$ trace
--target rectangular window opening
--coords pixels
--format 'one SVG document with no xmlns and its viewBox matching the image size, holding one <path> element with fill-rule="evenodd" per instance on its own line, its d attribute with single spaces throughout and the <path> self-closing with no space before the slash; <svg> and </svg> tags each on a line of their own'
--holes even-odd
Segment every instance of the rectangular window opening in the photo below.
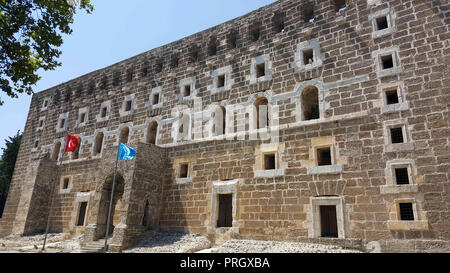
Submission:
<svg viewBox="0 0 450 273">
<path fill-rule="evenodd" d="M 383 16 L 376 19 L 377 29 L 377 30 L 381 30 L 386 29 L 388 28 L 388 24 L 387 17 L 385 16 Z"/>
<path fill-rule="evenodd" d="M 217 87 L 220 88 L 225 86 L 225 75 L 219 75 L 217 81 Z"/>
<path fill-rule="evenodd" d="M 64 128 L 65 124 L 65 119 L 62 119 L 60 123 L 60 129 Z"/>
<path fill-rule="evenodd" d="M 159 104 L 159 93 L 157 93 L 153 95 L 153 104 Z"/>
<path fill-rule="evenodd" d="M 314 8 L 312 6 L 308 6 L 304 8 L 304 16 L 305 20 L 303 21 L 308 22 L 314 22 L 315 19 L 314 14 Z"/>
<path fill-rule="evenodd" d="M 85 118 L 86 114 L 85 113 L 81 113 L 80 119 L 80 123 L 84 123 L 85 122 Z"/>
<path fill-rule="evenodd" d="M 187 178 L 188 176 L 189 170 L 189 166 L 186 162 L 185 164 L 180 164 L 180 170 L 179 177 L 182 178 Z"/>
<path fill-rule="evenodd" d="M 313 49 L 308 49 L 303 51 L 303 61 L 304 65 L 312 64 L 314 61 L 314 56 Z"/>
<path fill-rule="evenodd" d="M 191 94 L 191 86 L 189 85 L 185 85 L 184 88 L 184 97 L 189 97 Z"/>
<path fill-rule="evenodd" d="M 63 182 L 62 189 L 68 189 L 70 180 L 69 178 L 64 178 Z"/>
<path fill-rule="evenodd" d="M 382 68 L 385 69 L 389 69 L 394 67 L 393 58 L 392 59 L 392 54 L 384 56 L 381 57 L 382 64 Z"/>
<path fill-rule="evenodd" d="M 317 149 L 317 158 L 318 166 L 332 165 L 331 156 L 331 148 L 329 147 L 325 147 L 327 148 L 321 148 Z"/>
<path fill-rule="evenodd" d="M 402 128 L 401 127 L 399 128 L 392 128 L 390 129 L 391 133 L 391 140 L 392 144 L 400 143 L 404 143 L 403 132 Z"/>
<path fill-rule="evenodd" d="M 396 168 L 395 170 L 396 184 L 398 185 L 402 185 L 409 184 L 408 168 Z"/>
<path fill-rule="evenodd" d="M 126 101 L 125 111 L 131 111 L 132 103 L 132 101 L 130 100 L 128 101 Z"/>
<path fill-rule="evenodd" d="M 79 210 L 77 222 L 77 226 L 84 226 L 84 222 L 87 209 L 87 202 L 81 202 L 79 208 Z"/>
<path fill-rule="evenodd" d="M 397 90 L 390 90 L 385 92 L 386 96 L 386 101 L 388 105 L 393 104 L 399 103 L 398 95 Z"/>
<path fill-rule="evenodd" d="M 399 203 L 400 212 L 401 220 L 404 221 L 414 221 L 414 217 L 413 204 L 411 203 Z"/>
<path fill-rule="evenodd" d="M 232 194 L 219 194 L 218 197 L 218 212 L 217 227 L 232 227 L 232 223 L 233 219 L 232 212 L 233 209 L 232 204 Z"/>
<path fill-rule="evenodd" d="M 43 127 L 43 120 L 40 120 L 39 123 L 39 127 Z"/>
<path fill-rule="evenodd" d="M 106 117 L 107 113 L 107 107 L 103 107 L 101 112 L 101 116 L 102 118 Z"/>
<path fill-rule="evenodd" d="M 265 63 L 261 63 L 261 64 L 256 65 L 256 76 L 257 78 L 262 77 L 266 76 L 265 75 Z"/>
<path fill-rule="evenodd" d="M 276 159 L 275 154 L 265 154 L 264 157 L 264 169 L 267 170 L 271 170 L 276 169 Z"/>
</svg>

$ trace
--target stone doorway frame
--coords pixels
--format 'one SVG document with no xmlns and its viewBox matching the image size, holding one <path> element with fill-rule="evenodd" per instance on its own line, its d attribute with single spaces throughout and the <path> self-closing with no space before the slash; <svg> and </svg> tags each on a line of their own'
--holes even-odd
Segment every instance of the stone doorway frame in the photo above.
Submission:
<svg viewBox="0 0 450 273">
<path fill-rule="evenodd" d="M 239 229 L 237 217 L 237 200 L 238 186 L 242 181 L 242 179 L 234 179 L 236 180 L 222 181 L 217 181 L 212 183 L 211 199 L 210 212 L 210 220 L 207 228 L 209 232 L 214 232 L 218 229 L 224 229 L 217 227 L 218 211 L 219 207 L 218 195 L 223 194 L 232 194 L 232 216 L 233 218 L 232 223 L 232 227 L 227 228 L 225 229 L 229 229 L 234 233 L 239 233 Z"/>
<path fill-rule="evenodd" d="M 321 238 L 321 225 L 320 210 L 320 206 L 336 206 L 336 214 L 338 230 L 338 238 L 345 238 L 344 211 L 344 206 L 343 197 L 335 196 L 318 196 L 316 197 L 311 197 L 311 206 L 312 210 L 311 214 L 312 218 L 312 223 L 308 231 L 309 237 L 316 238 Z"/>
</svg>

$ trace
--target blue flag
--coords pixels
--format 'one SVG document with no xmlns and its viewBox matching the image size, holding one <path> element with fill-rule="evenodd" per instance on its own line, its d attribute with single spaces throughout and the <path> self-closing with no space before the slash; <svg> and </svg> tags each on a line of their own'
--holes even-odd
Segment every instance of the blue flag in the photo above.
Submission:
<svg viewBox="0 0 450 273">
<path fill-rule="evenodd" d="M 133 160 L 136 155 L 136 151 L 133 149 L 121 143 L 120 143 L 118 155 L 118 159 Z"/>
</svg>

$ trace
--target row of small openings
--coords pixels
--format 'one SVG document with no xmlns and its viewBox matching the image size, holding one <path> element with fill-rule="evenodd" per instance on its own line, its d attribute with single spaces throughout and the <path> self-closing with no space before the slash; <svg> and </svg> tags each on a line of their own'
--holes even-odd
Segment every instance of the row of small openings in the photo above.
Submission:
<svg viewBox="0 0 450 273">
<path fill-rule="evenodd" d="M 273 25 L 274 32 L 284 32 L 286 28 L 285 23 L 285 12 L 279 12 L 274 14 L 272 19 Z M 260 31 L 261 22 L 255 22 L 249 26 L 249 36 L 251 41 L 257 41 L 260 39 L 261 29 Z M 305 5 L 304 9 L 304 13 L 305 22 L 313 22 L 315 18 L 314 13 L 314 9 L 312 5 Z M 231 29 L 228 35 L 228 43 L 231 48 L 237 48 L 238 33 L 235 29 Z M 212 56 L 217 54 L 218 43 L 216 38 L 212 37 L 209 42 L 208 47 L 208 55 Z M 197 45 L 191 47 L 189 55 L 189 62 L 195 62 L 199 60 L 200 49 Z M 383 69 L 393 68 L 392 56 L 385 56 L 382 57 Z M 303 52 L 304 60 L 304 64 L 311 64 L 313 61 L 313 50 L 308 50 Z M 333 0 L 337 11 L 341 11 L 346 9 L 346 0 Z M 377 19 L 378 30 L 380 30 L 388 27 L 387 18 L 385 16 Z M 179 56 L 175 54 L 171 56 L 170 63 L 170 68 L 176 68 L 179 64 Z M 155 72 L 159 73 L 163 71 L 164 64 L 162 59 L 156 60 L 155 68 Z M 116 86 L 120 85 L 120 72 L 114 72 L 112 84 Z M 126 73 L 126 82 L 131 82 L 134 78 L 133 68 L 129 68 Z M 100 89 L 106 89 L 107 83 L 107 78 L 104 74 L 99 84 Z M 95 82 L 91 81 L 88 87 L 88 93 L 91 94 L 95 91 Z M 148 64 L 144 64 L 141 70 L 141 75 L 145 77 L 148 73 Z M 70 100 L 71 91 L 66 91 L 65 102 L 71 101 Z M 76 91 L 81 94 L 82 86 L 80 83 Z"/>
</svg>

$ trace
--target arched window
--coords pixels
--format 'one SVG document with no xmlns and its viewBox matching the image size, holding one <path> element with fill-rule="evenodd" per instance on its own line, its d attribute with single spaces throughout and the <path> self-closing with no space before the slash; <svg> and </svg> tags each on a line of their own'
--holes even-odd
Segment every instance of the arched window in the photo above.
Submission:
<svg viewBox="0 0 450 273">
<path fill-rule="evenodd" d="M 213 129 L 212 131 L 215 136 L 217 136 L 225 134 L 226 130 L 226 109 L 222 106 L 220 106 L 216 108 L 214 112 L 214 120 Z"/>
<path fill-rule="evenodd" d="M 96 137 L 95 140 L 94 151 L 94 155 L 96 156 L 100 155 L 102 151 L 103 141 L 104 136 L 103 132 L 99 132 Z"/>
<path fill-rule="evenodd" d="M 151 122 L 148 128 L 147 137 L 147 143 L 154 144 L 156 144 L 157 133 L 158 123 L 156 121 L 152 121 L 154 122 Z"/>
<path fill-rule="evenodd" d="M 128 143 L 129 135 L 129 128 L 127 127 L 125 127 L 121 130 L 120 135 L 119 141 L 124 144 L 127 144 Z"/>
<path fill-rule="evenodd" d="M 51 158 L 53 160 L 58 160 L 59 158 L 60 151 L 61 147 L 61 142 L 58 141 L 55 145 L 53 149 L 53 150 Z"/>
<path fill-rule="evenodd" d="M 314 86 L 307 86 L 303 91 L 301 97 L 302 119 L 303 120 L 308 120 L 319 119 L 320 117 L 319 106 L 318 89 Z"/>
<path fill-rule="evenodd" d="M 256 100 L 254 104 L 255 112 L 255 117 L 254 124 L 256 129 L 258 129 L 265 128 L 269 126 L 268 102 L 268 101 L 265 97 L 261 97 Z"/>
<path fill-rule="evenodd" d="M 82 143 L 82 139 L 80 138 L 79 137 L 79 142 L 77 147 L 75 151 L 72 154 L 72 160 L 77 159 L 79 159 L 80 149 Z"/>
</svg>

